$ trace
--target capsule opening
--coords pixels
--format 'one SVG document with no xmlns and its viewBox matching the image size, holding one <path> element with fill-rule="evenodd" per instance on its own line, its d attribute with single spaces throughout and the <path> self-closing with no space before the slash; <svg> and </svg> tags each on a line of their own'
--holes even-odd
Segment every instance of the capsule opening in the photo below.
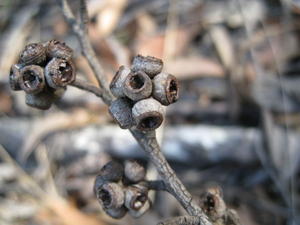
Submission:
<svg viewBox="0 0 300 225">
<path fill-rule="evenodd" d="M 146 195 L 142 193 L 141 194 L 140 192 L 134 201 L 132 207 L 133 208 L 136 210 L 140 209 L 145 203 L 147 200 L 148 199 Z"/>
<path fill-rule="evenodd" d="M 176 81 L 172 79 L 169 86 L 169 90 L 170 98 L 171 102 L 173 102 L 177 100 L 178 96 L 178 86 Z"/>
<path fill-rule="evenodd" d="M 58 69 L 60 73 L 59 72 L 60 76 L 62 82 L 67 82 L 72 79 L 73 73 L 72 68 L 69 63 L 65 62 L 64 62 L 60 64 Z"/>
<path fill-rule="evenodd" d="M 37 86 L 39 81 L 38 76 L 35 75 L 34 71 L 30 70 L 28 70 L 23 73 L 23 78 L 25 87 L 30 88 L 35 87 Z"/>
<path fill-rule="evenodd" d="M 105 207 L 106 207 L 110 205 L 112 200 L 109 191 L 105 190 L 106 189 L 101 189 L 98 194 L 98 195 L 102 202 Z"/>
<path fill-rule="evenodd" d="M 153 129 L 159 126 L 159 125 L 161 121 L 161 119 L 157 116 L 151 116 L 147 117 L 141 120 L 140 125 L 141 128 L 146 129 Z"/>
<path fill-rule="evenodd" d="M 140 74 L 135 74 L 130 77 L 129 85 L 134 89 L 140 89 L 144 86 L 145 82 L 145 81 L 144 77 Z"/>
</svg>

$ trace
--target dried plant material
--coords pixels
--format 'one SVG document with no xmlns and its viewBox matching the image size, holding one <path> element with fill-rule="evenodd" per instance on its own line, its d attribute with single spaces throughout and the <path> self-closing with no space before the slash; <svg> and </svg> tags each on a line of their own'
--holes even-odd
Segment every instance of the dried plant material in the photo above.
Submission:
<svg viewBox="0 0 300 225">
<path fill-rule="evenodd" d="M 110 84 L 110 89 L 112 93 L 115 97 L 125 97 L 125 94 L 123 88 L 125 80 L 130 73 L 131 73 L 130 69 L 125 67 L 126 66 L 121 66 L 115 75 Z"/>
<path fill-rule="evenodd" d="M 226 206 L 224 201 L 222 198 L 222 193 L 220 188 L 218 187 L 210 187 L 212 188 L 208 188 L 200 197 L 200 203 L 201 207 L 204 211 L 210 218 L 212 221 L 216 221 L 224 216 L 226 212 Z"/>
<path fill-rule="evenodd" d="M 163 108 L 161 104 L 168 105 L 177 101 L 179 94 L 179 87 L 177 79 L 173 76 L 165 73 L 160 73 L 163 66 L 162 60 L 154 57 L 137 55 L 134 59 L 130 70 L 123 66 L 121 66 L 110 84 L 110 89 L 114 96 L 119 97 L 118 99 L 113 101 L 110 106 L 109 110 L 113 118 L 119 124 L 121 128 L 127 128 L 134 127 L 142 131 L 148 131 L 153 130 L 159 127 L 163 120 Z M 132 107 L 132 113 L 129 111 Z M 126 97 L 119 98 L 124 95 Z M 153 96 L 156 100 L 152 98 Z"/>
<path fill-rule="evenodd" d="M 94 193 L 97 193 L 98 189 L 102 187 L 105 183 L 112 182 L 117 182 L 121 180 L 123 176 L 124 172 L 123 166 L 117 162 L 113 161 L 109 161 L 104 167 L 102 167 L 99 173 L 96 178 L 94 186 Z"/>
<path fill-rule="evenodd" d="M 123 85 L 123 89 L 126 96 L 130 99 L 134 101 L 138 101 L 147 98 L 151 95 L 152 91 L 152 82 L 148 75 L 144 72 L 140 70 L 141 71 L 134 72 L 129 74 L 126 78 Z"/>
<path fill-rule="evenodd" d="M 124 203 L 125 196 L 123 190 L 123 189 L 119 184 L 115 183 L 105 183 L 101 188 L 97 189 L 96 196 L 103 208 L 104 209 L 116 209 L 121 208 L 121 207 Z"/>
<path fill-rule="evenodd" d="M 47 88 L 42 91 L 38 93 L 33 94 L 27 93 L 25 98 L 25 102 L 28 106 L 42 110 L 46 110 L 50 108 L 53 103 L 58 99 L 62 97 L 66 90 L 65 88 L 61 88 L 55 89 Z"/>
<path fill-rule="evenodd" d="M 156 225 L 202 225 L 202 221 L 200 217 L 194 216 L 178 216 L 180 217 L 175 217 L 159 223 Z"/>
<path fill-rule="evenodd" d="M 179 84 L 176 78 L 172 75 L 165 73 L 161 73 L 156 76 L 155 76 L 153 80 L 153 84 L 154 88 L 153 89 L 153 98 L 154 98 L 164 105 L 168 105 L 173 103 L 177 101 L 179 97 Z"/>
<path fill-rule="evenodd" d="M 119 208 L 113 208 L 105 209 L 106 214 L 115 219 L 119 219 L 123 218 L 126 214 L 128 210 L 123 206 Z"/>
<path fill-rule="evenodd" d="M 125 176 L 130 182 L 137 183 L 141 181 L 145 178 L 146 172 L 144 167 L 137 162 L 133 160 L 129 160 L 125 162 L 124 170 L 124 174 Z"/>
<path fill-rule="evenodd" d="M 132 114 L 136 124 L 136 128 L 142 131 L 149 131 L 154 130 L 160 126 L 163 120 L 163 114 L 164 110 L 161 104 L 156 100 L 152 98 L 148 98 L 148 99 L 141 100 L 136 103 L 135 104 L 132 109 Z"/>
<path fill-rule="evenodd" d="M 134 125 L 134 121 L 132 115 L 132 108 L 133 104 L 129 99 L 125 98 L 119 98 L 115 100 L 114 100 L 109 107 L 109 112 L 113 118 L 118 124 L 122 129 L 127 129 L 133 126 Z"/>
<path fill-rule="evenodd" d="M 29 65 L 24 67 L 23 67 L 20 72 L 19 84 L 22 90 L 29 94 L 35 94 L 40 92 L 44 89 L 45 85 L 44 70 L 42 67 L 35 65 Z"/>
<path fill-rule="evenodd" d="M 207 188 L 205 192 L 200 196 L 200 205 L 203 210 L 213 223 L 217 225 L 241 225 L 241 224 L 238 217 L 236 212 L 232 209 L 228 209 L 223 199 L 223 196 L 221 188 L 217 186 L 214 186 Z"/>
<path fill-rule="evenodd" d="M 76 75 L 75 66 L 71 60 L 68 60 L 60 58 L 53 58 L 47 65 L 45 68 L 45 75 L 47 82 L 47 83 L 50 87 L 55 88 L 64 87 L 71 83 L 75 81 L 76 77 Z"/>
<path fill-rule="evenodd" d="M 19 64 L 14 64 L 11 68 L 9 79 L 11 89 L 16 90 L 23 89 L 26 93 L 26 99 L 25 101 L 27 105 L 35 108 L 44 110 L 49 109 L 54 101 L 61 97 L 66 89 L 65 86 L 75 81 L 75 67 L 70 58 L 72 54 L 72 50 L 63 43 L 53 40 L 45 44 L 39 43 L 33 43 L 26 45 L 19 58 Z M 48 60 L 52 60 L 47 65 L 44 72 L 44 67 Z M 55 55 L 62 58 L 50 58 Z"/>
<path fill-rule="evenodd" d="M 94 192 L 100 204 L 105 212 L 110 216 L 116 219 L 120 219 L 127 213 L 127 209 L 124 207 L 125 195 L 123 189 L 123 185 L 116 183 L 122 179 L 123 175 L 123 166 L 118 163 L 114 161 L 111 161 L 105 165 L 100 171 L 100 172 L 96 178 L 94 186 Z"/>
<path fill-rule="evenodd" d="M 73 55 L 73 51 L 65 42 L 61 42 L 57 40 L 53 39 L 55 40 L 51 40 L 45 43 L 46 49 L 46 53 L 48 58 L 60 58 L 64 59 L 69 60 L 71 59 Z"/>
<path fill-rule="evenodd" d="M 27 93 L 25 98 L 25 102 L 28 106 L 39 109 L 44 110 L 46 110 L 50 108 L 52 104 L 55 99 L 55 95 L 50 91 L 46 91 L 46 90 L 36 94 L 31 94 Z"/>
<path fill-rule="evenodd" d="M 152 78 L 156 75 L 161 72 L 163 67 L 163 63 L 161 59 L 150 56 L 146 56 L 138 55 L 134 57 L 131 68 L 134 72 L 143 71 L 151 78 Z"/>
<path fill-rule="evenodd" d="M 137 218 L 143 215 L 150 207 L 150 203 L 148 197 L 148 190 L 144 187 L 140 185 L 133 185 L 135 186 L 130 186 L 126 189 L 125 194 L 125 205 L 128 210 L 129 210 L 129 214 L 134 217 Z"/>
<path fill-rule="evenodd" d="M 33 43 L 26 45 L 24 49 L 20 54 L 19 63 L 26 65 L 35 64 L 39 65 L 43 64 L 46 60 L 46 48 L 40 43 Z"/>
<path fill-rule="evenodd" d="M 19 84 L 19 81 L 21 74 L 20 75 L 21 64 L 15 64 L 13 65 L 12 65 L 10 70 L 9 79 L 10 88 L 15 91 L 17 91 L 22 90 Z"/>
</svg>

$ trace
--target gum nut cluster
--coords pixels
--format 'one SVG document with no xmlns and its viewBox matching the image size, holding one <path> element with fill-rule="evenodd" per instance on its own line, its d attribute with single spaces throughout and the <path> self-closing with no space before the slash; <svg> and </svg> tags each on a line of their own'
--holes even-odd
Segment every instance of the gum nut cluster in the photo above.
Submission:
<svg viewBox="0 0 300 225">
<path fill-rule="evenodd" d="M 119 219 L 125 216 L 127 212 L 132 216 L 136 218 L 142 215 L 150 208 L 151 202 L 148 197 L 148 189 L 145 183 L 145 177 L 146 173 L 144 167 L 135 161 L 129 160 L 124 163 L 124 165 L 117 162 L 113 161 L 108 162 L 100 171 L 96 178 L 94 186 L 94 192 L 99 202 L 106 214 L 116 219 Z"/>
<path fill-rule="evenodd" d="M 117 99 L 113 101 L 109 108 L 109 112 L 122 129 L 127 129 L 133 127 L 141 131 L 149 131 L 154 130 L 160 126 L 163 120 L 163 113 L 164 107 L 177 101 L 179 96 L 179 87 L 177 79 L 173 75 L 162 72 L 163 64 L 162 60 L 149 56 L 145 57 L 138 54 L 133 60 L 131 69 L 121 66 L 115 75 L 110 85 L 110 89 L 112 93 Z"/>
<path fill-rule="evenodd" d="M 75 67 L 72 61 L 73 50 L 63 42 L 55 40 L 51 40 L 44 43 L 32 43 L 25 46 L 19 57 L 17 64 L 12 65 L 9 76 L 9 81 L 11 89 L 16 91 L 23 90 L 26 94 L 26 104 L 32 107 L 44 110 L 49 109 L 54 101 L 60 98 L 66 90 L 66 86 L 74 81 L 76 77 Z"/>
</svg>

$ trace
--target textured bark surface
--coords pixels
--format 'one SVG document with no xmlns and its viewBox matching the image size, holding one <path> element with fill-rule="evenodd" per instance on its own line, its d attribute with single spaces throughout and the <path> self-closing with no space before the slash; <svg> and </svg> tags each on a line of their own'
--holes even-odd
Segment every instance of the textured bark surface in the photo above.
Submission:
<svg viewBox="0 0 300 225">
<path fill-rule="evenodd" d="M 157 225 L 202 225 L 204 224 L 200 217 L 192 216 L 179 216 L 181 217 L 177 217 L 169 219 L 163 222 L 158 223 Z"/>
<path fill-rule="evenodd" d="M 169 192 L 173 194 L 176 199 L 177 199 L 190 215 L 197 216 L 201 217 L 203 224 L 207 225 L 211 224 L 206 216 L 201 209 L 193 200 L 191 194 L 187 191 L 185 187 L 182 183 L 178 178 L 166 160 L 161 151 L 157 141 L 156 136 L 154 131 L 146 133 L 143 133 L 136 130 L 131 129 L 131 132 L 138 141 L 144 150 L 149 155 L 150 159 L 157 169 L 158 172 L 164 181 Z"/>
<path fill-rule="evenodd" d="M 160 149 L 155 136 L 155 132 L 144 133 L 131 129 L 133 135 L 148 155 L 151 161 L 155 166 L 167 186 L 170 190 L 170 192 L 182 205 L 190 215 L 196 215 L 200 217 L 205 225 L 211 225 L 206 216 L 199 207 L 192 201 L 192 197 L 177 177 L 163 155 Z M 100 88 L 107 98 L 103 100 L 109 104 L 113 98 L 110 93 L 105 76 L 104 76 L 102 68 L 97 59 L 87 36 L 87 27 L 85 23 L 87 18 L 86 1 L 81 0 L 80 21 L 76 20 L 66 0 L 61 0 L 61 7 L 64 15 L 76 34 L 81 45 L 83 53 L 88 61 L 98 81 Z M 162 66 L 162 62 L 159 62 L 157 66 L 152 65 L 151 68 L 158 68 L 154 73 L 161 72 Z"/>
<path fill-rule="evenodd" d="M 104 91 L 104 90 L 97 87 L 84 81 L 77 79 L 73 82 L 75 83 L 69 84 L 71 85 L 82 90 L 87 91 L 94 94 L 95 95 L 100 98 L 108 105 L 110 105 L 112 100 L 111 99 L 111 95 Z"/>
</svg>

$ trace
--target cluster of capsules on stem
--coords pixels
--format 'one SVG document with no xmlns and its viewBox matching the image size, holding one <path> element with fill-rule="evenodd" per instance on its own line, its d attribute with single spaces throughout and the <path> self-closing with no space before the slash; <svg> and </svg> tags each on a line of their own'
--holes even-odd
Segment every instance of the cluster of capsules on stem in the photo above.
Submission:
<svg viewBox="0 0 300 225">
<path fill-rule="evenodd" d="M 146 173 L 144 167 L 135 161 L 129 160 L 131 161 L 126 161 L 123 165 L 115 161 L 111 161 L 106 164 L 100 171 L 96 178 L 94 186 L 94 192 L 99 202 L 106 214 L 113 218 L 118 219 L 122 218 L 128 213 L 132 216 L 136 218 L 142 215 L 150 208 L 151 202 L 148 196 L 148 187 L 144 184 L 145 180 L 145 175 Z"/>
<path fill-rule="evenodd" d="M 53 102 L 62 96 L 66 89 L 67 85 L 75 81 L 76 76 L 75 67 L 72 61 L 73 50 L 63 42 L 55 40 L 51 40 L 44 43 L 32 43 L 25 46 L 19 57 L 18 62 L 11 67 L 9 78 L 9 81 L 11 89 L 16 91 L 23 90 L 26 94 L 26 104 L 32 107 L 45 110 L 50 108 Z"/>
<path fill-rule="evenodd" d="M 117 99 L 113 101 L 109 108 L 109 112 L 122 129 L 126 129 L 134 127 L 141 131 L 149 131 L 154 130 L 160 126 L 163 120 L 164 107 L 177 101 L 179 96 L 179 88 L 177 79 L 173 75 L 162 72 L 163 66 L 162 60 L 154 57 L 137 55 L 133 60 L 131 68 L 126 68 L 125 66 L 121 66 L 111 82 L 110 87 L 111 92 Z"/>
</svg>

